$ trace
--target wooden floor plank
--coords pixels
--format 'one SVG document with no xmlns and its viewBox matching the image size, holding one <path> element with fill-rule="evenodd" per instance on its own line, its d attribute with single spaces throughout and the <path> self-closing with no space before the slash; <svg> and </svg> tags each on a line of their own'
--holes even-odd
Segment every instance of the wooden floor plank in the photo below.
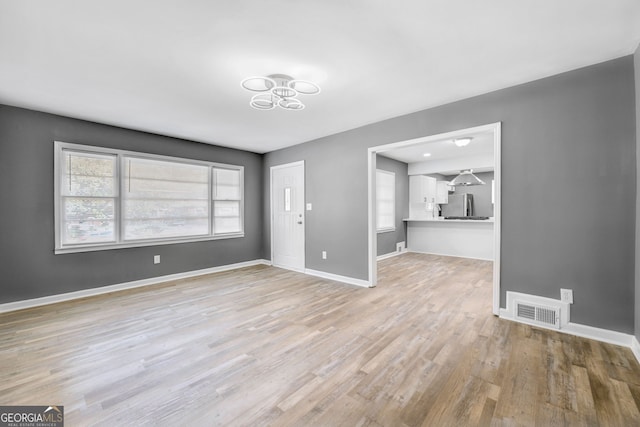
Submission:
<svg viewBox="0 0 640 427">
<path fill-rule="evenodd" d="M 640 367 L 629 349 L 502 320 L 492 315 L 492 262 L 410 253 L 379 262 L 377 288 L 367 289 L 271 267 L 257 266 L 14 312 L 0 314 L 0 404 L 21 405 L 52 403 L 64 405 L 67 425 L 187 425 L 282 426 L 337 425 L 359 426 L 484 425 L 640 425 Z"/>
</svg>

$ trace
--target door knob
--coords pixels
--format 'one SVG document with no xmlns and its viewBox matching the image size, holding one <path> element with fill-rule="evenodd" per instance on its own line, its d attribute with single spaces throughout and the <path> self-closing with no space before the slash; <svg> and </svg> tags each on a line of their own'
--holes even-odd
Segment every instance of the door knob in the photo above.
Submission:
<svg viewBox="0 0 640 427">
<path fill-rule="evenodd" d="M 298 224 L 302 224 L 302 221 L 298 221 Z"/>
</svg>

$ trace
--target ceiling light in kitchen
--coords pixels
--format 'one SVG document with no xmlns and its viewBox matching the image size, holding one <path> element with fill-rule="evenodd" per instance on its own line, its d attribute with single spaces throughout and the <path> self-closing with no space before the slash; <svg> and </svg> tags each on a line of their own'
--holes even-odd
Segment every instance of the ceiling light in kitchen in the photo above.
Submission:
<svg viewBox="0 0 640 427">
<path fill-rule="evenodd" d="M 456 146 L 461 147 L 467 146 L 472 140 L 474 138 L 469 137 L 466 137 L 462 138 L 454 139 L 453 141 Z"/>
</svg>

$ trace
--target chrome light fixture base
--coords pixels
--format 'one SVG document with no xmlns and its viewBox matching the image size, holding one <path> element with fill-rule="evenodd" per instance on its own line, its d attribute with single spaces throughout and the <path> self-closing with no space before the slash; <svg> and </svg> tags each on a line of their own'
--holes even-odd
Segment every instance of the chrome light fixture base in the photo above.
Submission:
<svg viewBox="0 0 640 427">
<path fill-rule="evenodd" d="M 277 107 L 287 110 L 302 110 L 306 106 L 296 97 L 299 95 L 314 95 L 320 93 L 320 87 L 316 84 L 312 82 L 304 80 L 294 79 L 290 76 L 283 74 L 274 74 L 267 76 L 254 76 L 246 78 L 241 82 L 241 86 L 246 90 L 253 92 L 260 92 L 251 98 L 250 107 L 261 110 L 271 110 Z"/>
</svg>

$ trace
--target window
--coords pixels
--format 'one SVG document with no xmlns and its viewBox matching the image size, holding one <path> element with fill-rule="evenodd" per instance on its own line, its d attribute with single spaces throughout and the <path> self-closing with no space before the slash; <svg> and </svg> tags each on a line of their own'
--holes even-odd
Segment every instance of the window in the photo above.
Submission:
<svg viewBox="0 0 640 427">
<path fill-rule="evenodd" d="M 125 167 L 123 173 L 125 186 L 122 190 L 122 215 L 123 237 L 125 241 L 165 237 L 190 236 L 201 236 L 209 234 L 208 195 L 209 167 L 202 165 L 195 165 L 162 160 L 153 160 L 142 158 L 135 158 L 124 156 Z"/>
<path fill-rule="evenodd" d="M 240 171 L 231 169 L 217 168 L 213 168 L 213 201 L 214 223 L 213 227 L 215 233 L 231 233 L 242 231 L 241 218 L 241 178 Z"/>
<path fill-rule="evenodd" d="M 235 237 L 243 237 L 243 167 L 108 149 L 56 142 L 56 253 L 72 252 Z"/>
<path fill-rule="evenodd" d="M 377 169 L 376 172 L 376 224 L 378 232 L 391 231 L 395 231 L 395 173 Z"/>
<path fill-rule="evenodd" d="M 116 242 L 116 230 L 115 226 L 117 193 L 116 176 L 116 156 L 81 152 L 65 151 L 61 160 L 60 201 L 61 213 L 60 220 L 61 242 L 66 245 L 111 242 Z"/>
</svg>

